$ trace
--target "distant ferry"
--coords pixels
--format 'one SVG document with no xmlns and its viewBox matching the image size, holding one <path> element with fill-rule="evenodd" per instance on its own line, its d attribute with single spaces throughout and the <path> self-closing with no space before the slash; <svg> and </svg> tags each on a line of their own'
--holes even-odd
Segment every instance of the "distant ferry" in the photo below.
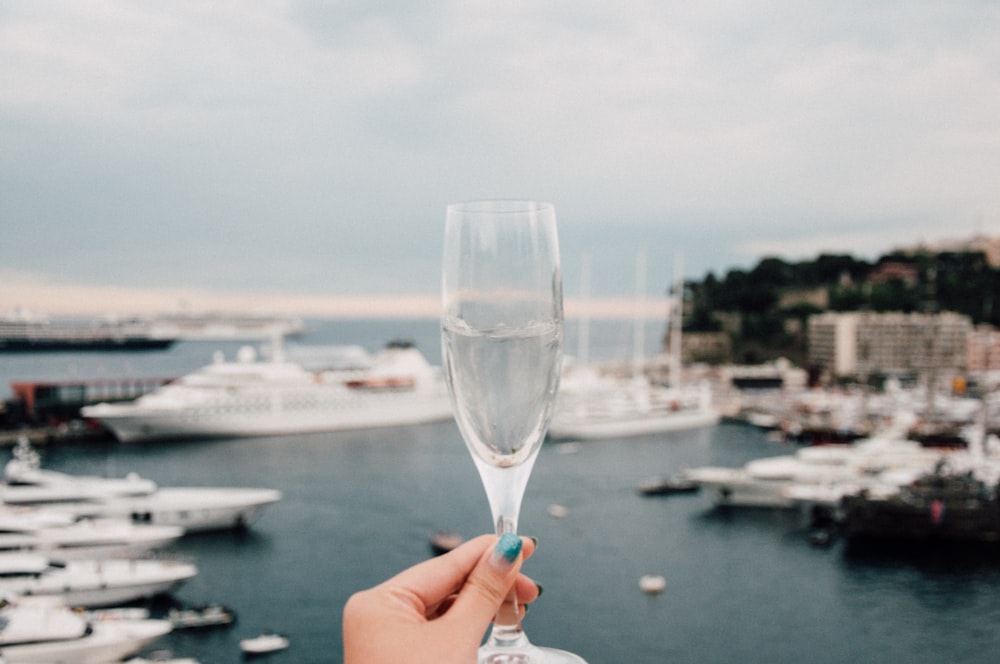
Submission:
<svg viewBox="0 0 1000 664">
<path fill-rule="evenodd" d="M 124 319 L 107 318 L 93 319 L 50 319 L 46 316 L 18 310 L 0 316 L 0 352 L 85 351 L 126 351 L 166 349 L 174 343 L 177 337 L 154 329 L 148 321 L 134 318 Z"/>
<path fill-rule="evenodd" d="M 157 336 L 193 340 L 240 340 L 244 341 L 269 340 L 276 336 L 285 338 L 299 336 L 306 332 L 307 328 L 303 320 L 297 317 L 260 313 L 231 313 L 215 311 L 205 311 L 199 312 L 182 310 L 153 316 L 149 321 L 152 329 Z"/>
</svg>

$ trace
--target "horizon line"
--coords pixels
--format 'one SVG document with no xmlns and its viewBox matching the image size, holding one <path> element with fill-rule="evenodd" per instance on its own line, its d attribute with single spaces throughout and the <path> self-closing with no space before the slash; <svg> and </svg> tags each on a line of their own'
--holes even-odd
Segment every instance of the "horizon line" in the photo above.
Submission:
<svg viewBox="0 0 1000 664">
<path fill-rule="evenodd" d="M 0 294 L 0 314 L 20 310 L 56 317 L 147 316 L 179 312 L 265 313 L 310 318 L 437 318 L 441 313 L 440 295 L 435 294 L 363 294 L 309 295 L 275 292 L 225 292 L 208 289 L 142 288 L 115 286 L 70 285 L 22 278 L 8 283 L 11 287 Z M 666 317 L 669 311 L 669 298 L 660 296 L 642 298 L 624 297 L 565 298 L 564 305 L 566 318 L 605 318 Z"/>
</svg>

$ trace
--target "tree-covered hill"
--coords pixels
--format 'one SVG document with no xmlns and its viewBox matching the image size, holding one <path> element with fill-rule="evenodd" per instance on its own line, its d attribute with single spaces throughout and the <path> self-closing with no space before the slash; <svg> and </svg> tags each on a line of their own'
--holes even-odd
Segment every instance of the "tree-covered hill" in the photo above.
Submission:
<svg viewBox="0 0 1000 664">
<path fill-rule="evenodd" d="M 960 252 L 901 251 L 887 254 L 872 263 L 851 256 L 824 254 L 811 261 L 789 262 L 773 257 L 764 258 L 750 270 L 732 269 L 720 279 L 710 272 L 701 282 L 686 282 L 685 332 L 728 332 L 732 361 L 756 362 L 783 356 L 802 362 L 805 351 L 805 323 L 810 315 L 824 311 L 952 311 L 969 316 L 974 324 L 1000 325 L 1000 268 L 992 266 L 983 252 Z"/>
</svg>

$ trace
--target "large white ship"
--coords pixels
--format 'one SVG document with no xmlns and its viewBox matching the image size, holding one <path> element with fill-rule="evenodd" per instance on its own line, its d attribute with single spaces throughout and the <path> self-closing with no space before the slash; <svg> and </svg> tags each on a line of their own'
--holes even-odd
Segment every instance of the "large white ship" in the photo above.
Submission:
<svg viewBox="0 0 1000 664">
<path fill-rule="evenodd" d="M 236 361 L 221 359 L 129 403 L 103 403 L 83 408 L 82 415 L 98 420 L 124 442 L 177 438 L 233 437 L 290 434 L 405 425 L 450 419 L 453 411 L 440 368 L 431 366 L 420 352 L 408 343 L 393 343 L 370 359 L 370 366 L 354 369 L 309 370 L 299 363 L 288 361 L 278 346 L 270 360 L 259 360 L 251 347 L 244 347 Z"/>
</svg>

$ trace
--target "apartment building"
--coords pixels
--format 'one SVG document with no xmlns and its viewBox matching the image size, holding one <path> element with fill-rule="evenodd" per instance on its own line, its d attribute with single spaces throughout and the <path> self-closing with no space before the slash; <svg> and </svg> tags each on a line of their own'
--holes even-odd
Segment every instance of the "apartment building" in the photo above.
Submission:
<svg viewBox="0 0 1000 664">
<path fill-rule="evenodd" d="M 968 340 L 973 327 L 969 317 L 949 312 L 935 314 L 854 312 L 836 313 L 829 312 L 810 317 L 808 325 L 808 350 L 809 364 L 830 376 L 870 375 L 898 372 L 928 372 L 954 373 L 968 369 Z"/>
</svg>

